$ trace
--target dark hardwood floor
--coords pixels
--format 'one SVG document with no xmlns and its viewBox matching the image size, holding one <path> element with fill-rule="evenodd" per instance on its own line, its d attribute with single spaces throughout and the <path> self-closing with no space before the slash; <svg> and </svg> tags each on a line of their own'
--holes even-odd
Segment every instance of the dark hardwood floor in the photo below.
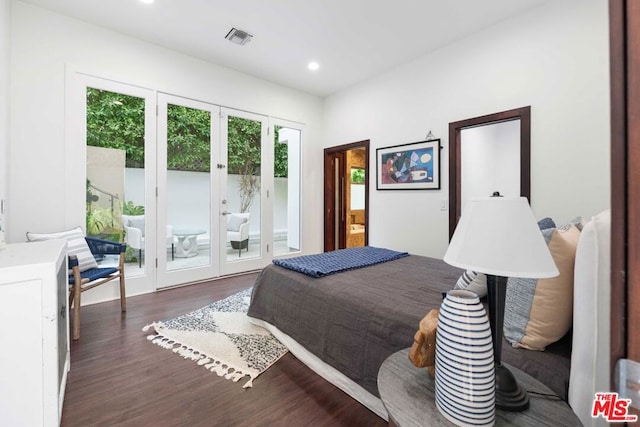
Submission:
<svg viewBox="0 0 640 427">
<path fill-rule="evenodd" d="M 248 274 L 145 295 L 127 298 L 127 313 L 120 313 L 119 300 L 83 307 L 80 340 L 71 344 L 71 363 L 63 409 L 62 426 L 269 426 L 385 426 L 386 422 L 310 370 L 289 353 L 256 379 L 252 388 L 242 389 L 243 382 L 233 383 L 207 371 L 195 363 L 150 343 L 141 328 L 148 323 L 177 316 L 198 308 L 252 286 L 257 274 Z"/>
</svg>

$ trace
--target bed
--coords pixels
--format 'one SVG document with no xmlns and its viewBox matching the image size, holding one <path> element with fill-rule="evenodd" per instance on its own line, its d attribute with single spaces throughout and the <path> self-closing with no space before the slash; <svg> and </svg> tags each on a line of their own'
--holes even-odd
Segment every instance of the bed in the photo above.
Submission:
<svg viewBox="0 0 640 427">
<path fill-rule="evenodd" d="M 255 283 L 248 312 L 251 321 L 270 330 L 295 356 L 312 369 L 386 420 L 387 414 L 379 398 L 376 380 L 379 367 L 388 356 L 411 345 L 420 320 L 429 310 L 440 307 L 443 292 L 450 291 L 463 272 L 439 259 L 410 255 L 399 259 L 323 277 L 315 278 L 271 264 L 262 270 Z M 502 360 L 521 369 L 542 382 L 565 400 L 569 400 L 569 383 L 581 375 L 571 376 L 571 350 L 575 345 L 574 335 L 570 332 L 563 338 L 549 346 L 543 352 L 513 348 L 504 341 Z M 586 349 L 594 346 L 593 339 L 581 336 L 580 344 Z M 583 378 L 590 378 L 593 372 L 584 370 Z M 593 363 L 589 360 L 582 362 L 583 367 Z M 581 261 L 589 266 L 594 263 Z"/>
</svg>

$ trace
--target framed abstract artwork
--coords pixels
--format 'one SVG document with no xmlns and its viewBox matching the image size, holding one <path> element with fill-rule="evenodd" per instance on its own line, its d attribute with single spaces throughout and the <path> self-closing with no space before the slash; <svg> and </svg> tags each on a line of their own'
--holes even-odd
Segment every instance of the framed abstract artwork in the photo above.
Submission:
<svg viewBox="0 0 640 427">
<path fill-rule="evenodd" d="M 376 149 L 376 167 L 377 175 L 376 186 L 377 190 L 402 190 L 425 189 L 440 189 L 440 139 L 432 140 L 380 148 Z"/>
</svg>

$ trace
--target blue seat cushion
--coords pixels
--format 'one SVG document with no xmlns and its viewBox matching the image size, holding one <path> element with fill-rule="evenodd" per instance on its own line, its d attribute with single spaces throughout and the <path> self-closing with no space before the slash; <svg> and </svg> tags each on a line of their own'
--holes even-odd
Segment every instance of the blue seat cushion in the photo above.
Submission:
<svg viewBox="0 0 640 427">
<path fill-rule="evenodd" d="M 118 271 L 118 269 L 114 267 L 109 267 L 105 268 L 95 268 L 87 270 L 81 273 L 81 279 L 89 279 L 89 282 L 99 279 L 104 278 Z M 69 275 L 69 284 L 74 284 L 75 280 L 73 275 Z"/>
</svg>

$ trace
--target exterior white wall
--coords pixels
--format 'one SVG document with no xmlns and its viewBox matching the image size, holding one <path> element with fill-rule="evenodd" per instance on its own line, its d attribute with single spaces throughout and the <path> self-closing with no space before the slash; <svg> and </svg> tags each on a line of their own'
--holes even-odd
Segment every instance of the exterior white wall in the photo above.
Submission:
<svg viewBox="0 0 640 427">
<path fill-rule="evenodd" d="M 211 208 L 209 195 L 210 187 L 210 176 L 206 173 L 169 170 L 167 174 L 168 187 L 167 200 L 167 222 L 175 228 L 197 228 L 209 230 Z M 125 184 L 124 201 L 131 201 L 136 205 L 144 205 L 144 170 L 136 168 L 125 168 Z M 277 178 L 274 184 L 276 197 L 274 201 L 274 231 L 286 231 L 287 209 L 287 200 L 286 196 L 287 178 Z M 240 200 L 239 191 L 235 190 L 239 187 L 240 175 L 228 175 L 229 193 L 227 197 L 228 212 L 239 212 Z M 260 218 L 260 198 L 256 196 L 250 210 L 251 218 Z M 260 221 L 251 221 L 250 228 L 250 234 L 256 236 L 260 234 Z M 199 236 L 199 240 L 209 239 L 209 232 L 205 235 Z"/>
<path fill-rule="evenodd" d="M 300 204 L 299 197 L 292 197 L 296 199 L 292 202 L 289 193 L 291 187 L 289 184 L 290 180 L 287 178 L 276 177 L 274 180 L 274 193 L 273 197 L 274 213 L 274 237 L 277 241 L 277 237 L 287 233 L 287 235 L 292 233 L 296 235 L 292 237 L 294 242 L 297 242 L 299 248 L 299 224 L 300 220 L 299 216 Z M 296 221 L 294 226 L 291 222 L 291 203 L 297 203 L 297 209 L 294 216 Z M 300 187 L 298 182 L 297 187 Z"/>
<path fill-rule="evenodd" d="M 9 177 L 8 167 L 9 145 L 9 107 L 10 103 L 9 96 L 10 71 L 11 31 L 11 0 L 0 0 L 0 203 L 7 203 L 9 187 L 8 183 Z M 0 209 L 0 229 L 7 230 L 8 222 L 5 213 Z"/>
<path fill-rule="evenodd" d="M 276 188 L 274 192 L 275 202 L 276 206 L 283 198 L 285 201 L 286 211 L 284 211 L 279 219 L 280 224 L 276 224 L 274 217 L 274 232 L 284 229 L 287 235 L 287 244 L 289 248 L 294 248 L 298 249 L 301 247 L 300 242 L 300 179 L 301 175 L 300 166 L 300 155 L 301 133 L 299 129 L 281 128 L 279 132 L 279 142 L 288 144 L 288 177 L 292 179 L 283 179 L 288 183 L 284 189 Z M 276 215 L 280 212 L 274 212 Z"/>
<path fill-rule="evenodd" d="M 363 83 L 329 97 L 325 103 L 323 144 L 327 147 L 367 139 L 371 141 L 371 170 L 375 171 L 375 149 L 424 139 L 429 130 L 442 139 L 441 162 L 441 191 L 375 191 L 375 174 L 370 175 L 370 244 L 440 258 L 444 255 L 448 244 L 448 211 L 440 209 L 441 201 L 448 201 L 448 123 L 528 105 L 532 108 L 532 209 L 537 217 L 552 216 L 559 224 L 578 215 L 592 216 L 610 206 L 609 92 L 608 5 L 607 0 L 563 1 L 549 2 L 525 14 L 506 21 Z"/>
<path fill-rule="evenodd" d="M 9 232 L 9 241 L 23 241 L 25 232 L 31 230 L 59 230 L 82 221 L 77 212 L 70 212 L 65 204 L 64 169 L 84 166 L 65 163 L 65 67 L 72 67 L 83 72 L 208 102 L 305 123 L 307 131 L 302 166 L 306 172 L 303 178 L 303 207 L 306 211 L 304 237 L 307 251 L 319 251 L 322 246 L 322 218 L 312 207 L 322 205 L 322 163 L 314 160 L 321 157 L 319 132 L 322 113 L 322 102 L 320 98 L 268 82 L 122 35 L 15 0 L 12 9 L 12 58 L 11 165 L 29 165 L 9 169 L 11 178 L 9 217 L 13 224 Z"/>
</svg>

